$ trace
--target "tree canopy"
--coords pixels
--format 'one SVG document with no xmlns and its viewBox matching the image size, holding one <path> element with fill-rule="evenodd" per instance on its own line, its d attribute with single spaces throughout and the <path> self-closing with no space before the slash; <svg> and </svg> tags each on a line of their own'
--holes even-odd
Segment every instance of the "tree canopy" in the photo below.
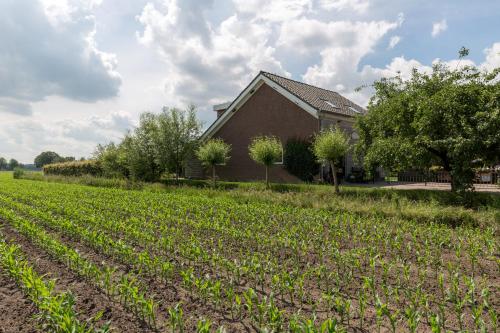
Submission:
<svg viewBox="0 0 500 333">
<path fill-rule="evenodd" d="M 0 157 L 0 170 L 8 169 L 7 168 L 8 164 L 6 159 L 4 157 Z"/>
<path fill-rule="evenodd" d="M 203 164 L 212 168 L 212 177 L 214 188 L 216 184 L 216 179 L 215 166 L 218 164 L 222 164 L 226 162 L 229 158 L 229 154 L 231 149 L 230 145 L 225 143 L 222 139 L 211 139 L 205 143 L 196 151 L 196 155 Z"/>
<path fill-rule="evenodd" d="M 389 171 L 398 171 L 410 168 L 426 169 L 433 165 L 439 165 L 451 174 L 453 191 L 465 191 L 472 188 L 474 164 L 491 165 L 499 162 L 500 152 L 500 91 L 499 68 L 490 71 L 471 66 L 451 68 L 442 63 L 436 63 L 429 74 L 413 70 L 409 78 L 405 79 L 400 75 L 390 78 L 384 78 L 374 83 L 375 95 L 371 98 L 366 116 L 358 118 L 356 126 L 360 137 L 357 147 L 358 154 L 362 156 L 366 169 L 371 170 L 380 165 Z M 466 48 L 460 51 L 461 58 L 467 54 Z"/>
<path fill-rule="evenodd" d="M 185 164 L 188 157 L 193 155 L 197 145 L 200 132 L 201 125 L 196 116 L 196 109 L 191 106 L 184 110 L 173 108 L 164 108 L 160 114 L 148 112 L 141 114 L 139 124 L 134 130 L 129 132 L 119 144 L 98 145 L 94 154 L 95 158 L 100 161 L 105 175 L 111 177 L 124 177 L 147 181 L 157 181 L 165 173 L 175 173 L 178 178 L 183 173 Z"/>
<path fill-rule="evenodd" d="M 338 194 L 339 190 L 339 187 L 336 168 L 335 164 L 340 162 L 341 160 L 347 153 L 350 148 L 349 142 L 349 138 L 346 133 L 336 126 L 335 128 L 330 128 L 319 133 L 315 138 L 313 144 L 313 150 L 315 155 L 319 161 L 330 165 L 333 174 L 335 190 Z"/>
<path fill-rule="evenodd" d="M 34 162 L 36 167 L 41 169 L 44 165 L 59 162 L 61 161 L 61 156 L 58 154 L 54 152 L 50 151 L 45 151 L 36 156 Z"/>
<path fill-rule="evenodd" d="M 46 151 L 39 154 L 39 155 L 35 157 L 34 163 L 37 168 L 41 168 L 45 165 L 55 163 L 74 161 L 75 157 L 70 156 L 66 157 L 61 156 L 55 152 L 50 151 Z"/>
<path fill-rule="evenodd" d="M 268 171 L 269 167 L 282 159 L 283 148 L 280 140 L 273 136 L 261 136 L 253 139 L 249 147 L 249 154 L 252 159 L 256 162 L 265 166 L 265 172 L 266 186 L 269 187 L 269 182 Z"/>
</svg>

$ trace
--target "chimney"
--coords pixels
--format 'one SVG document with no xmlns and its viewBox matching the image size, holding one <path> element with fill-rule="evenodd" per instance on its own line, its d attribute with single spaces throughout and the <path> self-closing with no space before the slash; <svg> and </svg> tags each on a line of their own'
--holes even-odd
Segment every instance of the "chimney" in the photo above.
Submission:
<svg viewBox="0 0 500 333">
<path fill-rule="evenodd" d="M 225 102 L 227 103 L 218 104 L 213 106 L 213 110 L 217 112 L 217 118 L 219 118 L 227 109 L 230 106 L 231 102 Z"/>
</svg>

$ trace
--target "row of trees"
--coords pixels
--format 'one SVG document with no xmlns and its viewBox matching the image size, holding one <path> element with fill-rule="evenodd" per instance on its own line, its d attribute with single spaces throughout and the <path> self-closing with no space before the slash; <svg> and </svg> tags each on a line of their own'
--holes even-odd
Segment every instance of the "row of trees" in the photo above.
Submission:
<svg viewBox="0 0 500 333">
<path fill-rule="evenodd" d="M 15 159 L 10 159 L 8 162 L 6 158 L 2 157 L 0 157 L 0 171 L 3 170 L 13 170 L 22 165 Z"/>
<path fill-rule="evenodd" d="M 330 128 L 316 135 L 312 144 L 312 151 L 319 162 L 329 165 L 331 167 L 334 179 L 335 192 L 339 193 L 339 182 L 337 176 L 336 164 L 346 155 L 349 149 L 349 138 L 343 131 L 338 128 Z M 281 141 L 277 138 L 272 136 L 261 136 L 253 139 L 248 148 L 250 157 L 256 162 L 264 166 L 265 170 L 265 175 L 266 187 L 269 187 L 269 168 L 282 159 L 283 155 L 283 150 Z M 220 139 L 211 139 L 205 143 L 197 150 L 196 154 L 199 160 L 206 166 L 211 168 L 213 185 L 215 188 L 216 182 L 216 166 L 227 162 L 230 157 L 231 146 Z"/>
<path fill-rule="evenodd" d="M 184 110 L 173 108 L 164 108 L 160 114 L 148 113 L 143 113 L 140 118 L 139 126 L 125 135 L 124 139 L 118 144 L 113 143 L 98 146 L 93 156 L 100 162 L 104 175 L 110 177 L 124 177 L 146 181 L 158 181 L 163 174 L 171 174 L 178 178 L 183 174 L 187 159 L 194 154 L 201 131 L 201 124 L 196 115 L 195 106 L 190 106 Z"/>
</svg>

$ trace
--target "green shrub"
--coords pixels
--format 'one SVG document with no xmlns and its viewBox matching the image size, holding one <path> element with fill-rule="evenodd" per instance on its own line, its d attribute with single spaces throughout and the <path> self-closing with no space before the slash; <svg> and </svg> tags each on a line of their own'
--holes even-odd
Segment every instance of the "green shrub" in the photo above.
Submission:
<svg viewBox="0 0 500 333">
<path fill-rule="evenodd" d="M 102 176 L 103 172 L 101 165 L 98 161 L 92 160 L 88 160 L 84 161 L 77 161 L 58 163 L 50 164 L 43 166 L 43 173 L 46 175 L 52 175 L 75 176 L 91 175 L 94 176 Z"/>
<path fill-rule="evenodd" d="M 17 167 L 14 170 L 13 174 L 13 178 L 16 179 L 20 179 L 24 175 L 25 171 L 24 169 Z"/>
<path fill-rule="evenodd" d="M 291 138 L 286 142 L 283 160 L 285 169 L 293 175 L 306 182 L 311 182 L 313 178 L 319 171 L 319 165 L 311 149 L 311 142 L 307 140 L 299 138 Z"/>
</svg>

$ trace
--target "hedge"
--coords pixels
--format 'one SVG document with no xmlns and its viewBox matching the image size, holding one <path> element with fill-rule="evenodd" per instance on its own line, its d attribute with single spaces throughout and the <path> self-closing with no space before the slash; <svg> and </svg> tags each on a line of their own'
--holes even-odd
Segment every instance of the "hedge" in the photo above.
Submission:
<svg viewBox="0 0 500 333">
<path fill-rule="evenodd" d="M 46 175 L 53 175 L 76 176 L 90 175 L 95 176 L 102 176 L 103 170 L 99 162 L 95 160 L 87 160 L 85 161 L 75 161 L 58 163 L 48 164 L 43 167 L 43 173 Z"/>
<path fill-rule="evenodd" d="M 308 182 L 312 182 L 314 178 L 319 172 L 320 166 L 315 157 L 311 149 L 311 142 L 308 140 L 300 138 L 291 138 L 286 142 L 284 154 L 284 166 L 286 170 L 303 181 Z"/>
</svg>

